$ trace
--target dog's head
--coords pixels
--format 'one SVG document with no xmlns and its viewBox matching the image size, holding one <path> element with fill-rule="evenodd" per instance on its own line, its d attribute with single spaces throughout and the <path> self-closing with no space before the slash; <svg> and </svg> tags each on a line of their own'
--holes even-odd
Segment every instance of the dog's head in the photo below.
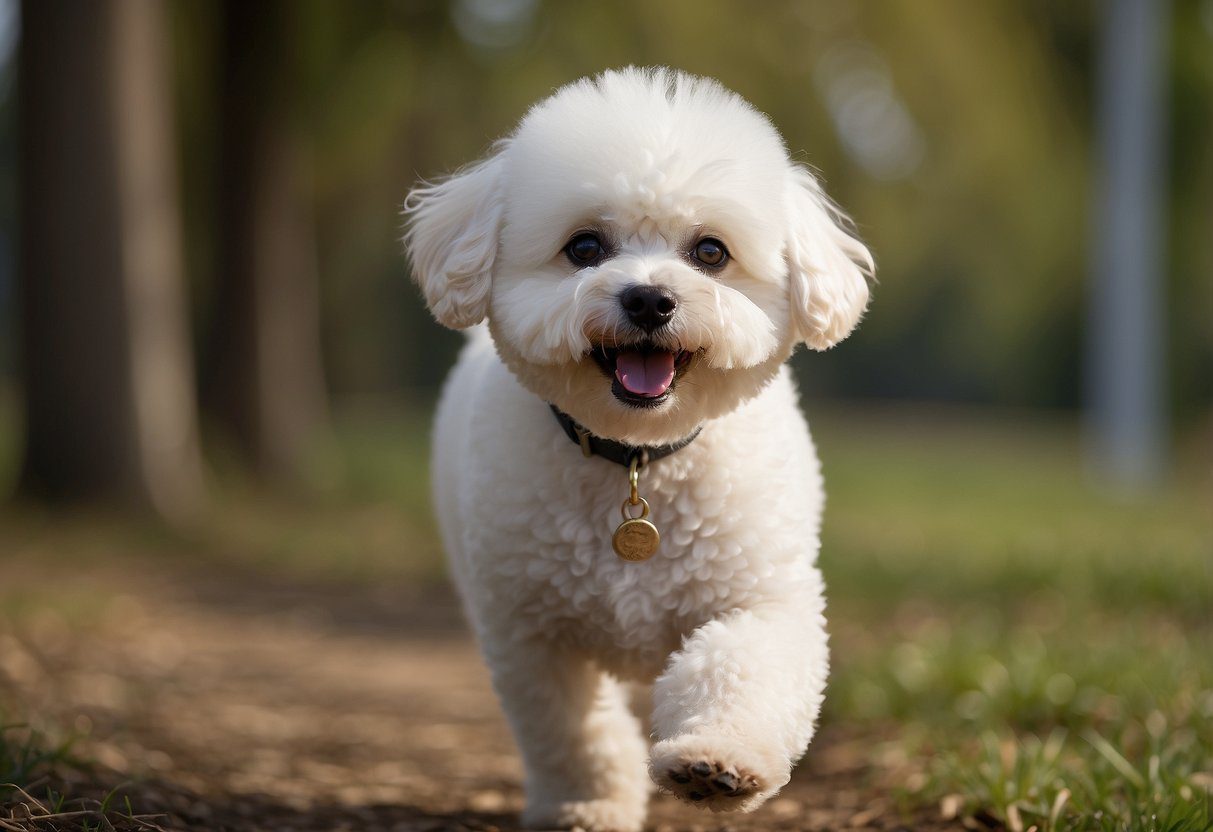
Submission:
<svg viewBox="0 0 1213 832">
<path fill-rule="evenodd" d="M 533 107 L 512 135 L 498 143 L 488 158 L 439 183 L 420 186 L 408 196 L 406 238 L 416 278 L 436 319 L 453 328 L 466 328 L 487 319 L 499 354 L 524 385 L 596 434 L 638 444 L 666 442 L 687 435 L 706 419 L 728 412 L 763 388 L 800 341 L 824 351 L 852 331 L 866 307 L 871 258 L 807 169 L 791 162 L 779 135 L 763 115 L 714 81 L 671 71 L 628 68 L 572 83 Z"/>
</svg>

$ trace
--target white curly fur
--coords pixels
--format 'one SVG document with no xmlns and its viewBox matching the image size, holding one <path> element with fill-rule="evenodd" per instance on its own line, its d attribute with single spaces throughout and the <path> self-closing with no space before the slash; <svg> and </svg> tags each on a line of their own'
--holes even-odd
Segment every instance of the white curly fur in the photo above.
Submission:
<svg viewBox="0 0 1213 832">
<path fill-rule="evenodd" d="M 850 333 L 866 306 L 871 258 L 807 170 L 794 164 L 768 119 L 716 82 L 667 70 L 625 69 L 570 84 L 535 106 L 488 159 L 443 182 L 416 188 L 405 204 L 414 273 L 437 320 L 458 329 L 477 324 L 444 391 L 437 416 L 434 451 L 435 503 L 452 570 L 525 763 L 529 826 L 634 832 L 642 827 L 651 780 L 683 798 L 715 810 L 751 810 L 781 788 L 812 737 L 828 670 L 822 581 L 815 565 L 823 494 L 817 460 L 785 361 L 799 342 L 824 350 Z M 638 339 L 617 299 L 624 287 L 648 283 L 665 286 L 678 296 L 674 318 L 651 336 L 657 346 L 696 354 L 664 403 L 644 410 L 621 402 L 588 350 Z M 670 442 L 703 427 L 693 444 L 644 468 L 640 488 L 662 533 L 661 550 L 649 561 L 629 564 L 612 554 L 611 539 L 628 486 L 623 468 L 601 458 L 585 458 L 551 418 L 550 401 L 598 435 L 634 444 Z M 575 268 L 562 251 L 571 235 L 592 228 L 610 241 L 611 255 L 595 266 Z M 723 240 L 732 257 L 717 274 L 695 266 L 687 253 L 705 235 Z M 628 704 L 627 682 L 652 682 L 651 748 Z"/>
</svg>

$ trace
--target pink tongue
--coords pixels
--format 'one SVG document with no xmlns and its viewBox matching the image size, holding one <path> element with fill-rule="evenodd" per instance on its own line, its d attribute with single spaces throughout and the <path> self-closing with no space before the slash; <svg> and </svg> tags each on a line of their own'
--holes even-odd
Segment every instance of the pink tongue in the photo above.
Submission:
<svg viewBox="0 0 1213 832">
<path fill-rule="evenodd" d="M 616 361 L 616 377 L 625 389 L 634 394 L 647 397 L 656 397 L 661 395 L 669 388 L 674 376 L 674 356 L 671 352 L 661 351 L 644 354 L 632 351 L 619 352 Z"/>
</svg>

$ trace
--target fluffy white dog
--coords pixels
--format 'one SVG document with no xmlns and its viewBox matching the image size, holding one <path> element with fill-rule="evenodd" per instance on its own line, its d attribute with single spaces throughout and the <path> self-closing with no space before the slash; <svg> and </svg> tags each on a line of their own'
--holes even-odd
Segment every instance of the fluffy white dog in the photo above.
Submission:
<svg viewBox="0 0 1213 832">
<path fill-rule="evenodd" d="M 416 188 L 406 201 L 407 239 L 416 279 L 434 316 L 448 328 L 474 328 L 438 406 L 434 459 L 435 504 L 454 575 L 525 763 L 527 798 L 523 821 L 530 826 L 628 832 L 642 828 L 651 779 L 677 797 L 714 810 L 752 810 L 783 786 L 813 735 L 828 671 L 822 578 L 815 566 L 823 495 L 817 458 L 785 362 L 800 342 L 823 351 L 850 333 L 866 308 L 871 258 L 807 169 L 794 163 L 769 120 L 717 82 L 664 69 L 628 69 L 569 84 L 535 106 L 487 158 L 448 179 Z M 652 682 L 652 747 L 629 705 L 627 682 Z"/>
</svg>

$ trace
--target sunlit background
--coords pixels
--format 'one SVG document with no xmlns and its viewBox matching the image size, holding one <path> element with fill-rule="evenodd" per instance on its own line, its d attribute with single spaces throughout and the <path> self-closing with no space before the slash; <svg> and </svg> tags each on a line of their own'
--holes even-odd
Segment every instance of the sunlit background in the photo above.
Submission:
<svg viewBox="0 0 1213 832">
<path fill-rule="evenodd" d="M 407 274 L 398 209 L 411 184 L 474 160 L 556 86 L 611 66 L 661 64 L 716 77 L 770 115 L 796 159 L 815 167 L 877 258 L 872 307 L 857 333 L 834 350 L 793 359 L 831 492 L 821 563 L 831 590 L 836 669 L 814 766 L 852 754 L 859 789 L 883 817 L 977 818 L 1014 828 L 1149 828 L 1150 815 L 1199 827 L 1213 783 L 1213 20 L 1213 0 L 779 2 L 476 0 L 197 2 L 6 0 L 0 3 L 0 499 L 0 726 L 0 781 L 77 788 L 82 800 L 152 768 L 211 807 L 239 792 L 240 762 L 184 746 L 171 731 L 135 730 L 131 699 L 82 697 L 69 682 L 90 651 L 135 651 L 140 635 L 104 638 L 118 608 L 173 622 L 179 608 L 204 608 L 238 631 L 244 618 L 305 610 L 323 642 L 340 643 L 331 598 L 360 598 L 397 653 L 414 657 L 454 615 L 427 504 L 428 414 L 462 337 L 433 324 Z M 439 751 L 422 766 L 447 788 L 441 805 L 389 789 L 374 800 L 450 818 L 464 811 L 507 811 L 520 799 L 517 775 L 506 761 L 487 804 L 475 778 L 456 782 Z M 796 822 L 822 797 L 802 777 L 767 823 Z M 78 734 L 86 775 L 67 776 L 57 743 Z M 444 599 L 438 617 L 392 618 L 419 597 Z M 116 658 L 107 683 L 123 691 L 148 681 Z M 133 799 L 203 829 L 200 817 L 137 792 Z M 294 769 L 256 787 L 272 796 L 310 776 Z M 393 751 L 405 760 L 427 753 L 404 740 Z M 256 686 L 233 696 L 277 698 Z M 33 747 L 39 765 L 12 762 Z M 282 741 L 257 735 L 267 755 Z"/>
</svg>

